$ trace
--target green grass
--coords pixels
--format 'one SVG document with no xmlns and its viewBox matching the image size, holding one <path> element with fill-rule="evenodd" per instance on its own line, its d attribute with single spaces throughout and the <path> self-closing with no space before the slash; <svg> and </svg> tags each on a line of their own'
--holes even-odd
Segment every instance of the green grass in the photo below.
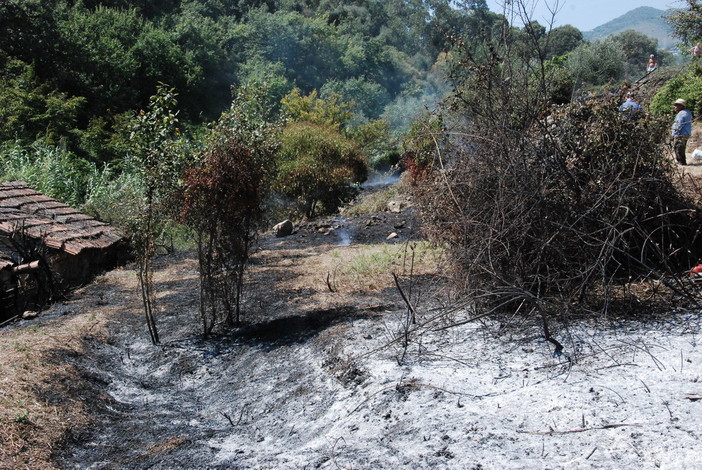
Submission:
<svg viewBox="0 0 702 470">
<path fill-rule="evenodd" d="M 347 262 L 341 270 L 341 274 L 345 274 L 363 283 L 373 283 L 380 278 L 388 278 L 390 273 L 395 273 L 399 275 L 407 275 L 411 273 L 421 273 L 434 271 L 442 258 L 443 250 L 431 245 L 427 242 L 423 241 L 397 245 L 383 244 L 366 247 Z"/>
</svg>

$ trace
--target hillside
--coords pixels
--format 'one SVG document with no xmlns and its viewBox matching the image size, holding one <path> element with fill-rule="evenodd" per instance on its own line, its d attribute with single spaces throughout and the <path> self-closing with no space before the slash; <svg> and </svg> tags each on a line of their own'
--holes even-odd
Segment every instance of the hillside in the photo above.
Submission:
<svg viewBox="0 0 702 470">
<path fill-rule="evenodd" d="M 598 27 L 591 31 L 583 32 L 584 38 L 588 40 L 602 39 L 608 36 L 617 34 L 627 30 L 633 30 L 658 40 L 658 46 L 662 49 L 669 49 L 673 47 L 675 43 L 672 33 L 672 29 L 665 20 L 666 11 L 657 9 L 652 7 L 639 7 Z"/>
</svg>

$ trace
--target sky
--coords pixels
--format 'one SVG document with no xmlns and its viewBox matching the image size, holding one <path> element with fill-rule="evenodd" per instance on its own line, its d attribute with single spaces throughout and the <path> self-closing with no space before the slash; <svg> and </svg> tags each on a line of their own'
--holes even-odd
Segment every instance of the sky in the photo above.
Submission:
<svg viewBox="0 0 702 470">
<path fill-rule="evenodd" d="M 523 0 L 529 9 L 534 9 L 530 17 L 545 26 L 549 24 L 552 16 L 549 12 L 549 5 L 552 9 L 557 5 L 558 11 L 554 19 L 553 27 L 570 24 L 583 31 L 589 31 L 618 17 L 638 7 L 647 6 L 663 10 L 671 8 L 684 8 L 687 3 L 683 0 Z M 488 8 L 495 13 L 503 13 L 506 0 L 487 0 Z M 516 25 L 522 21 L 514 21 Z"/>
</svg>

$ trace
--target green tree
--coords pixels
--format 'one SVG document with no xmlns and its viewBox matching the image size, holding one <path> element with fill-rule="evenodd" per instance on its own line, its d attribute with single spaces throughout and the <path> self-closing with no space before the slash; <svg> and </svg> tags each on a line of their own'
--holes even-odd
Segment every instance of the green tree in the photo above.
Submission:
<svg viewBox="0 0 702 470">
<path fill-rule="evenodd" d="M 357 126 L 347 131 L 347 135 L 356 145 L 361 153 L 366 156 L 371 168 L 381 171 L 389 171 L 391 167 L 399 162 L 399 153 L 397 149 L 397 145 L 390 132 L 390 124 L 384 120 L 373 120 L 367 123 Z"/>
<path fill-rule="evenodd" d="M 688 8 L 677 8 L 671 11 L 667 16 L 668 23 L 672 26 L 674 35 L 682 40 L 684 44 L 690 45 L 702 40 L 702 3 L 698 0 L 684 0 Z"/>
<path fill-rule="evenodd" d="M 544 59 L 548 60 L 565 55 L 578 47 L 583 41 L 583 36 L 580 30 L 571 25 L 566 25 L 554 28 L 547 33 L 545 37 L 541 40 L 544 53 Z"/>
<path fill-rule="evenodd" d="M 179 148 L 180 132 L 176 109 L 177 103 L 175 90 L 164 84 L 160 84 L 151 99 L 148 109 L 139 113 L 136 117 L 131 135 L 132 145 L 131 157 L 133 166 L 141 176 L 140 180 L 143 184 L 141 198 L 127 227 L 136 255 L 138 274 L 147 325 L 153 345 L 160 343 L 154 313 L 155 297 L 153 289 L 153 272 L 152 261 L 155 251 L 156 239 L 161 232 L 165 221 L 173 214 L 174 195 L 182 169 L 182 153 Z"/>
<path fill-rule="evenodd" d="M 69 137 L 77 125 L 79 116 L 86 103 L 83 97 L 70 97 L 58 91 L 48 83 L 42 81 L 37 77 L 34 67 L 16 59 L 3 58 L 0 52 L 0 141 L 18 141 L 28 144 L 38 140 L 51 144 L 56 144 Z"/>
<path fill-rule="evenodd" d="M 182 56 L 181 62 L 187 67 L 183 77 L 187 88 L 174 84 L 183 91 L 180 103 L 181 108 L 191 116 L 196 116 L 202 112 L 207 119 L 214 119 L 221 113 L 231 99 L 231 85 L 235 83 L 238 70 L 246 59 L 241 47 L 246 38 L 242 36 L 242 29 L 233 18 L 211 10 L 227 10 L 219 0 L 216 6 L 209 2 L 192 1 L 183 3 L 179 12 L 163 20 L 168 26 L 164 28 Z"/>
<path fill-rule="evenodd" d="M 278 12 L 271 14 L 264 10 L 256 10 L 249 13 L 248 22 L 255 31 L 254 36 L 256 43 L 251 44 L 257 54 L 262 56 L 269 62 L 283 64 L 289 78 L 302 90 L 306 92 L 321 88 L 325 81 L 333 77 L 337 77 L 345 71 L 341 59 L 344 47 L 343 39 L 338 29 L 328 23 L 322 18 L 307 18 L 295 12 Z"/>
<path fill-rule="evenodd" d="M 60 67 L 65 64 L 65 52 L 66 46 L 60 34 L 58 24 L 66 14 L 65 2 L 61 0 L 5 0 L 0 3 L 0 36 L 0 50 L 4 51 L 8 56 L 33 65 L 38 75 L 43 78 L 56 76 L 61 72 Z"/>
<path fill-rule="evenodd" d="M 366 178 L 367 168 L 365 159 L 351 141 L 334 128 L 310 122 L 292 122 L 284 128 L 281 137 L 281 147 L 278 157 L 278 172 L 274 187 L 281 195 L 296 201 L 302 213 L 308 217 L 318 214 L 326 214 L 335 212 L 340 205 L 350 200 L 356 194 L 352 184 L 362 182 Z"/>
<path fill-rule="evenodd" d="M 332 94 L 325 99 L 320 98 L 316 90 L 313 90 L 308 96 L 302 96 L 299 89 L 295 88 L 282 99 L 282 109 L 285 115 L 289 116 L 294 121 L 305 121 L 336 130 L 340 130 L 352 115 L 351 110 L 353 103 L 342 101 L 340 95 Z"/>
<path fill-rule="evenodd" d="M 261 97 L 266 103 L 266 107 L 278 113 L 281 108 L 281 100 L 294 88 L 291 81 L 288 78 L 283 64 L 279 62 L 271 63 L 261 56 L 256 56 L 249 59 L 240 66 L 238 80 L 240 85 L 245 87 L 264 88 L 268 91 L 265 96 Z"/>
<path fill-rule="evenodd" d="M 651 54 L 657 54 L 657 40 L 633 30 L 627 30 L 611 37 L 611 40 L 615 42 L 619 47 L 626 61 L 625 76 L 629 80 L 634 81 L 645 75 L 648 59 Z M 660 56 L 658 60 L 660 67 Z"/>
<path fill-rule="evenodd" d="M 606 39 L 589 43 L 583 43 L 570 54 L 568 58 L 568 65 L 575 79 L 577 86 L 589 85 L 592 86 L 601 86 L 612 81 L 618 81 L 623 77 L 624 71 L 625 58 L 618 44 L 611 40 Z"/>
<path fill-rule="evenodd" d="M 320 92 L 321 96 L 326 99 L 333 99 L 334 95 L 346 102 L 353 103 L 352 108 L 357 115 L 363 118 L 378 118 L 390 100 L 389 94 L 380 84 L 369 81 L 363 78 L 351 78 L 343 81 L 331 80 L 326 82 Z"/>
</svg>

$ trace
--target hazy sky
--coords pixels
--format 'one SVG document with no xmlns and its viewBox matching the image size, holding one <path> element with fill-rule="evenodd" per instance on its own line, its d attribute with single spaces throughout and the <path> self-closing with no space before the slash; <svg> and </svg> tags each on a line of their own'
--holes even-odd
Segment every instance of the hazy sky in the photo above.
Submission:
<svg viewBox="0 0 702 470">
<path fill-rule="evenodd" d="M 663 10 L 671 8 L 684 8 L 687 3 L 683 0 L 523 0 L 530 11 L 534 11 L 530 15 L 532 20 L 536 20 L 543 25 L 549 25 L 551 17 L 548 6 L 558 6 L 558 11 L 554 20 L 554 27 L 566 24 L 570 24 L 583 31 L 588 31 L 620 16 L 629 11 L 641 6 L 648 6 Z M 496 13 L 503 13 L 505 0 L 486 0 L 490 10 Z M 514 24 L 520 24 L 522 21 L 515 21 Z"/>
</svg>

